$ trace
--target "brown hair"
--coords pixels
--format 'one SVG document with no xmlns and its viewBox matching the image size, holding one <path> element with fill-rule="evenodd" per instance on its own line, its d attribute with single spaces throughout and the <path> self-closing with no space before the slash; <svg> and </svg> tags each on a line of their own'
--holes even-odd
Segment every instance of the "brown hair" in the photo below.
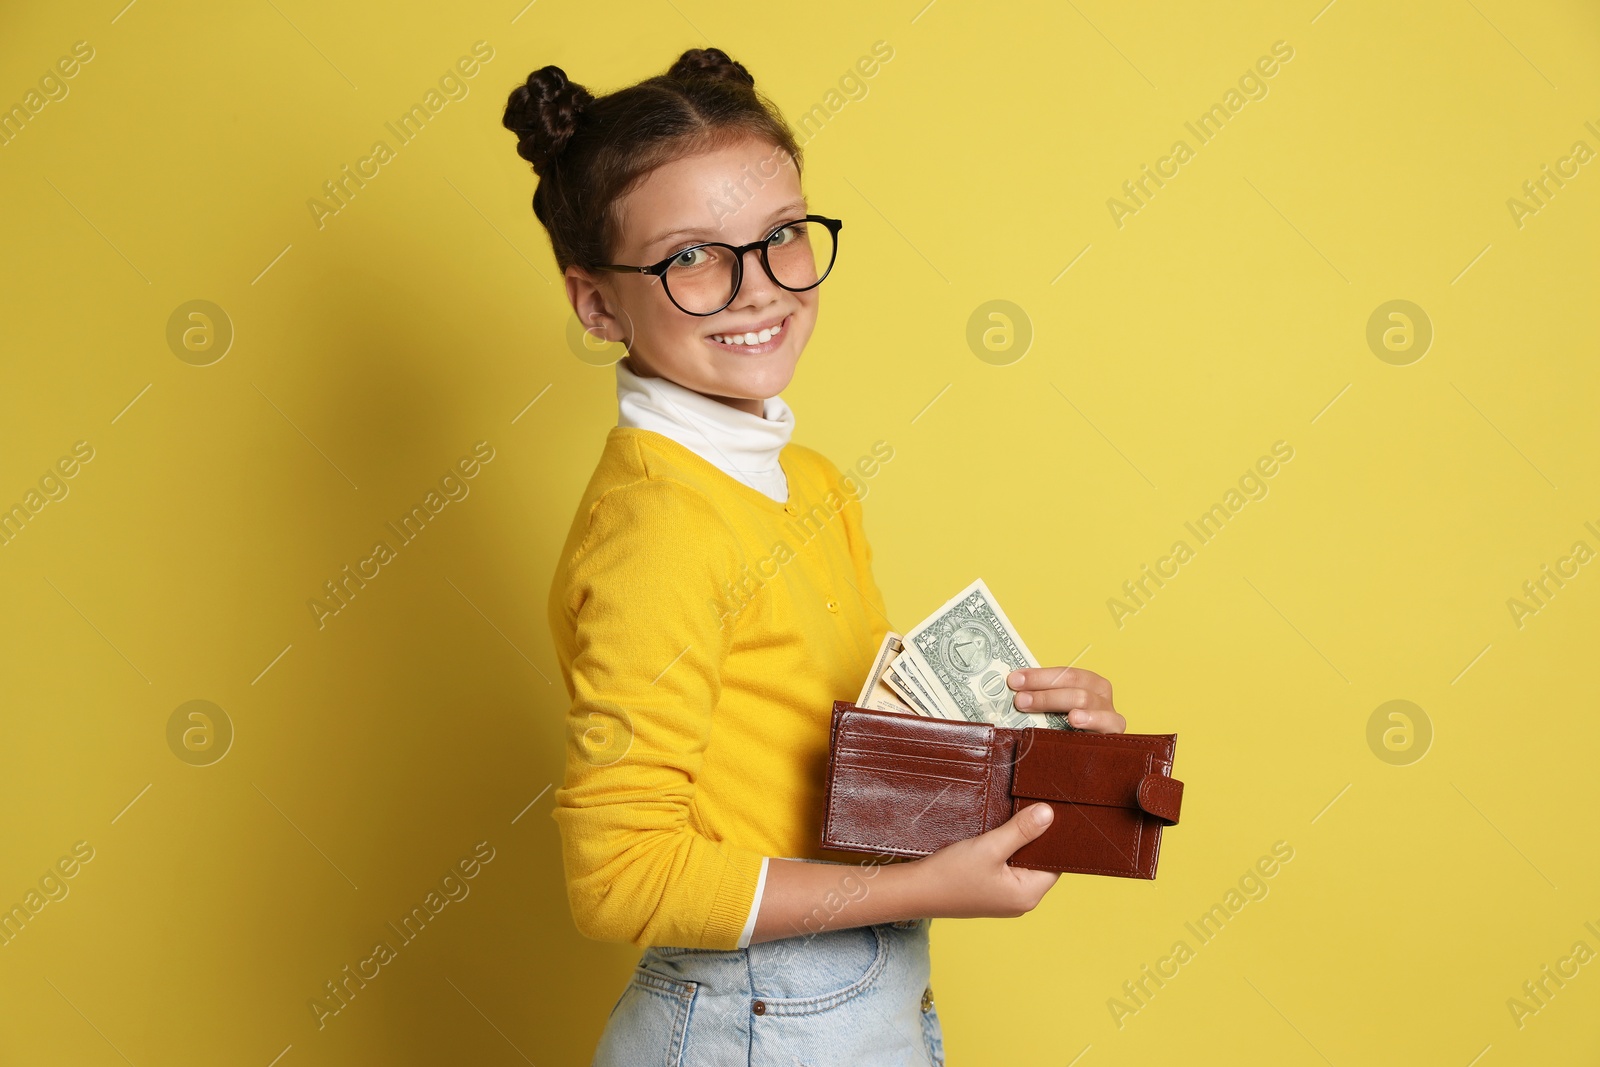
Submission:
<svg viewBox="0 0 1600 1067">
<path fill-rule="evenodd" d="M 530 162 L 539 180 L 532 199 L 533 212 L 547 230 L 559 269 L 609 264 L 620 228 L 617 202 L 652 170 L 666 163 L 752 135 L 768 140 L 801 167 L 801 150 L 781 113 L 760 93 L 747 69 L 718 48 L 686 50 L 667 72 L 597 98 L 554 65 L 538 69 L 510 93 L 502 124 L 518 136 L 517 154 Z"/>
</svg>

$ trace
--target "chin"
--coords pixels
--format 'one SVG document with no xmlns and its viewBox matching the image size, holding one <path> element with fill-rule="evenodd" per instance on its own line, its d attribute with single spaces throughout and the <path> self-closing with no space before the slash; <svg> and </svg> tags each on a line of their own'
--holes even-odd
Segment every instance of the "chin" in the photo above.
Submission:
<svg viewBox="0 0 1600 1067">
<path fill-rule="evenodd" d="M 778 394 L 789 384 L 795 373 L 798 361 L 783 353 L 774 353 L 766 356 L 736 355 L 720 354 L 701 368 L 698 376 L 701 382 L 693 387 L 700 391 L 723 396 L 753 399 L 764 399 Z"/>
<path fill-rule="evenodd" d="M 722 395 L 761 400 L 778 395 L 791 383 L 796 370 L 796 364 L 792 361 L 785 361 L 765 366 L 750 364 L 733 368 L 727 376 L 723 378 L 726 388 Z"/>
</svg>

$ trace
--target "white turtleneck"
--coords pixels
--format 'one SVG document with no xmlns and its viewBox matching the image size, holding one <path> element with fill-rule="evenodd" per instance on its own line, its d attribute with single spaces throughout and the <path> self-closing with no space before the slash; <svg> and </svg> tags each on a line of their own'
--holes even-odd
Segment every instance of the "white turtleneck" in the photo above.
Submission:
<svg viewBox="0 0 1600 1067">
<path fill-rule="evenodd" d="M 765 398 L 763 416 L 734 408 L 663 377 L 640 377 L 627 367 L 627 358 L 617 361 L 618 425 L 642 428 L 663 434 L 692 451 L 737 480 L 784 504 L 788 499 L 787 479 L 778 458 L 781 451 L 791 438 L 795 417 L 782 397 Z M 748 948 L 758 913 L 768 869 L 768 856 L 763 858 L 752 905 L 736 947 Z"/>
<path fill-rule="evenodd" d="M 741 482 L 784 504 L 788 499 L 787 480 L 778 456 L 791 437 L 795 420 L 791 409 L 780 396 L 764 399 L 764 414 L 760 417 L 704 395 L 664 377 L 641 377 L 630 370 L 627 358 L 617 361 L 618 425 L 644 428 L 671 438 Z"/>
</svg>

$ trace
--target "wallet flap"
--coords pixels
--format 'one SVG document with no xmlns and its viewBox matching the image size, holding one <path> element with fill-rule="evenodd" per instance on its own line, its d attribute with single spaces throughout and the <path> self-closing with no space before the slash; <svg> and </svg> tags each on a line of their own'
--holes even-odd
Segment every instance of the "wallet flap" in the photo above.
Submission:
<svg viewBox="0 0 1600 1067">
<path fill-rule="evenodd" d="M 1011 788 L 1013 797 L 1139 809 L 1143 807 L 1136 792 L 1139 784 L 1152 770 L 1153 754 L 1130 746 L 1096 744 L 1081 735 L 1063 735 L 1059 740 L 1043 729 L 1031 729 L 1032 741 L 1016 762 Z"/>
<path fill-rule="evenodd" d="M 1183 794 L 1183 782 L 1158 773 L 1150 773 L 1145 776 L 1138 786 L 1137 799 L 1142 809 L 1160 819 L 1167 825 L 1178 824 Z"/>
</svg>

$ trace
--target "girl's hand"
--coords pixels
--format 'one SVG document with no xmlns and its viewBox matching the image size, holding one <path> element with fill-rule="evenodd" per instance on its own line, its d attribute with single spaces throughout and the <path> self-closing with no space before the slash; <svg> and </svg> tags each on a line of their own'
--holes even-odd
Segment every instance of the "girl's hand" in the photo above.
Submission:
<svg viewBox="0 0 1600 1067">
<path fill-rule="evenodd" d="M 983 834 L 946 845 L 931 854 L 903 865 L 912 877 L 908 913 L 921 917 L 962 918 L 1015 918 L 1032 910 L 1058 879 L 1060 873 L 1007 866 L 1006 861 L 1019 847 L 1044 833 L 1053 814 L 1048 804 L 1037 803 L 1020 810 L 1005 823 Z"/>
<path fill-rule="evenodd" d="M 902 865 L 907 877 L 907 914 L 931 917 L 1017 917 L 1032 910 L 1059 878 L 1059 873 L 1009 866 L 1005 861 L 1023 845 L 1044 833 L 1053 814 L 1048 804 L 1036 803 L 1023 809 L 992 831 L 950 844 L 925 857 Z M 1040 667 L 1014 670 L 1007 678 L 1017 709 L 1031 713 L 1066 713 L 1071 724 L 1085 730 L 1103 733 L 1125 733 L 1126 719 L 1114 709 L 1110 681 L 1086 668 Z"/>
<path fill-rule="evenodd" d="M 1068 667 L 1038 667 L 1013 670 L 1007 677 L 1008 686 L 1018 693 L 1013 702 L 1018 710 L 1029 713 L 1055 712 L 1067 713 L 1069 722 L 1080 729 L 1103 733 L 1125 733 L 1126 719 L 1113 708 L 1111 682 L 1088 669 Z"/>
</svg>

